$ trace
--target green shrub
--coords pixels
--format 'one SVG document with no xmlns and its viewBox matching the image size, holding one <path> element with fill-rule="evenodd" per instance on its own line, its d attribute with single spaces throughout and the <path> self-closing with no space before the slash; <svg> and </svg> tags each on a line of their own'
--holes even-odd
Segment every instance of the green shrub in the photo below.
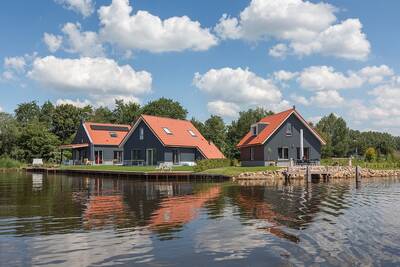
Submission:
<svg viewBox="0 0 400 267">
<path fill-rule="evenodd" d="M 365 159 L 370 162 L 375 160 L 377 158 L 377 154 L 375 149 L 372 147 L 371 147 L 367 149 L 365 153 Z"/>
<path fill-rule="evenodd" d="M 11 159 L 7 157 L 1 157 L 0 160 L 0 168 L 17 168 L 21 167 L 21 163 L 18 161 Z"/>
<path fill-rule="evenodd" d="M 199 172 L 210 169 L 220 168 L 223 167 L 227 167 L 231 166 L 231 160 L 229 159 L 204 159 L 206 160 L 202 160 L 195 162 L 198 164 L 194 167 L 194 171 Z"/>
</svg>

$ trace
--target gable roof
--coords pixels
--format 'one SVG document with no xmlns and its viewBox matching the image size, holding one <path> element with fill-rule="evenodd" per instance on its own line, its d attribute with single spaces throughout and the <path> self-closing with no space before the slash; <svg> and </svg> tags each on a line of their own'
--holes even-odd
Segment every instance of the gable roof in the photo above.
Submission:
<svg viewBox="0 0 400 267">
<path fill-rule="evenodd" d="M 249 131 L 237 145 L 238 148 L 243 147 L 255 145 L 261 145 L 265 143 L 280 127 L 289 117 L 293 114 L 308 128 L 323 145 L 327 144 L 323 139 L 305 120 L 297 111 L 295 108 L 294 108 L 272 115 L 266 117 L 260 120 L 259 123 L 264 123 L 268 125 L 259 133 L 255 136 Z"/>
<path fill-rule="evenodd" d="M 97 145 L 111 145 L 118 146 L 131 129 L 130 125 L 113 124 L 86 122 L 84 121 L 83 126 L 92 144 Z M 115 135 L 112 138 L 111 133 L 115 133 Z"/>
<path fill-rule="evenodd" d="M 151 130 L 164 146 L 177 147 L 192 147 L 197 148 L 204 157 L 208 159 L 219 158 L 225 158 L 222 153 L 212 142 L 208 142 L 194 126 L 190 121 L 167 118 L 147 115 L 141 115 L 141 116 L 132 128 L 127 136 L 125 137 L 120 146 L 124 145 L 127 140 L 135 130 L 142 120 Z M 195 136 L 190 133 L 191 130 Z M 164 130 L 163 128 L 167 128 L 168 130 Z M 169 135 L 168 129 L 171 133 Z"/>
</svg>

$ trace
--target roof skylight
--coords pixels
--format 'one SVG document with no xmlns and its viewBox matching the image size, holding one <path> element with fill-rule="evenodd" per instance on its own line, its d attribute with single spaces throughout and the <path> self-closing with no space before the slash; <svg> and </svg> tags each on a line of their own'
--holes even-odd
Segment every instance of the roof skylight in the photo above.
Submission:
<svg viewBox="0 0 400 267">
<path fill-rule="evenodd" d="M 194 137 L 198 136 L 191 130 L 188 130 L 189 134 L 193 137 Z"/>
<path fill-rule="evenodd" d="M 110 137 L 115 138 L 119 137 L 117 136 L 119 135 L 115 132 L 110 132 L 109 131 Z"/>
<path fill-rule="evenodd" d="M 168 135 L 172 135 L 172 133 L 169 128 L 165 127 L 163 127 L 164 132 L 168 134 Z"/>
</svg>

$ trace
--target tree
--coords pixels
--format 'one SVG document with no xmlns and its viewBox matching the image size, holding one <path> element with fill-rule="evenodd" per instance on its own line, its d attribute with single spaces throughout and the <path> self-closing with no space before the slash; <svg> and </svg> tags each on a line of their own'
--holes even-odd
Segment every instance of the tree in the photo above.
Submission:
<svg viewBox="0 0 400 267">
<path fill-rule="evenodd" d="M 348 155 L 349 149 L 349 145 L 350 139 L 349 130 L 345 121 L 340 117 L 336 117 L 333 113 L 328 116 L 323 117 L 316 125 L 317 130 L 321 133 L 327 143 L 326 145 L 322 147 L 322 157 L 343 157 Z"/>
<path fill-rule="evenodd" d="M 36 101 L 32 101 L 25 103 L 19 104 L 15 110 L 15 116 L 18 122 L 23 126 L 24 126 L 33 121 L 35 121 L 39 120 L 40 115 L 41 111 Z"/>
<path fill-rule="evenodd" d="M 22 151 L 21 159 L 30 162 L 33 158 L 37 157 L 42 158 L 46 160 L 54 159 L 58 149 L 59 141 L 57 137 L 47 129 L 46 125 L 37 121 L 28 123 L 21 132 L 18 143 L 19 147 Z"/>
<path fill-rule="evenodd" d="M 204 137 L 208 140 L 213 142 L 220 150 L 225 151 L 226 147 L 226 128 L 224 122 L 222 118 L 218 116 L 212 115 L 209 119 L 205 121 L 204 126 Z"/>
<path fill-rule="evenodd" d="M 206 135 L 205 128 L 204 129 L 204 124 L 200 121 L 193 117 L 191 120 L 191 122 L 196 129 L 204 136 Z"/>
<path fill-rule="evenodd" d="M 246 111 L 239 112 L 239 117 L 237 121 L 232 121 L 231 125 L 227 127 L 227 136 L 226 141 L 227 145 L 226 152 L 227 156 L 231 158 L 239 158 L 240 153 L 236 146 L 241 139 L 245 136 L 250 129 L 251 125 L 259 121 L 263 118 L 269 115 L 271 115 L 274 113 L 261 108 L 254 109 L 250 109 Z"/>
<path fill-rule="evenodd" d="M 90 118 L 90 121 L 100 123 L 109 123 L 113 121 L 114 119 L 114 115 L 112 111 L 109 108 L 100 106 L 96 109 Z"/>
<path fill-rule="evenodd" d="M 0 112 L 0 156 L 3 155 L 7 155 L 5 156 L 11 157 L 15 154 L 16 150 L 18 147 L 18 141 L 20 133 L 20 130 L 18 126 L 18 122 L 9 114 Z"/>
<path fill-rule="evenodd" d="M 52 128 L 52 119 L 55 107 L 54 106 L 50 101 L 46 101 L 41 107 L 40 111 L 39 120 L 39 121 L 43 123 L 50 129 Z"/>
<path fill-rule="evenodd" d="M 178 119 L 186 119 L 187 113 L 188 113 L 186 109 L 178 102 L 171 99 L 168 99 L 163 97 L 159 99 L 154 101 L 150 102 L 142 108 L 142 114 L 152 115 L 157 116 L 173 118 Z"/>
<path fill-rule="evenodd" d="M 124 101 L 122 100 L 115 100 L 115 108 L 113 111 L 113 121 L 114 123 L 123 124 L 132 124 L 137 120 L 140 115 L 140 105 L 136 103 L 132 102 L 124 103 Z"/>
<path fill-rule="evenodd" d="M 89 111 L 87 107 L 82 109 L 74 106 L 70 104 L 64 104 L 55 107 L 52 119 L 53 123 L 53 133 L 59 137 L 62 143 L 66 143 L 67 140 L 71 139 L 76 132 L 78 128 L 81 121 L 87 119 Z"/>
<path fill-rule="evenodd" d="M 377 156 L 376 150 L 373 147 L 369 147 L 366 151 L 365 155 L 365 159 L 370 162 L 376 160 Z"/>
</svg>

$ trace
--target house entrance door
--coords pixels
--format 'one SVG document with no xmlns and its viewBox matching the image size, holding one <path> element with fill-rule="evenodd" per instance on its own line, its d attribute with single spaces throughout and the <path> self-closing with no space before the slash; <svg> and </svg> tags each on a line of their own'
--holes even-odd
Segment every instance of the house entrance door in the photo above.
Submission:
<svg viewBox="0 0 400 267">
<path fill-rule="evenodd" d="M 146 152 L 146 165 L 150 166 L 153 165 L 154 161 L 154 149 L 147 149 Z"/>
<path fill-rule="evenodd" d="M 176 150 L 173 150 L 173 164 L 179 164 L 179 154 L 178 150 L 174 149 Z"/>
<path fill-rule="evenodd" d="M 103 162 L 103 151 L 95 151 L 95 164 L 102 164 Z"/>
</svg>

